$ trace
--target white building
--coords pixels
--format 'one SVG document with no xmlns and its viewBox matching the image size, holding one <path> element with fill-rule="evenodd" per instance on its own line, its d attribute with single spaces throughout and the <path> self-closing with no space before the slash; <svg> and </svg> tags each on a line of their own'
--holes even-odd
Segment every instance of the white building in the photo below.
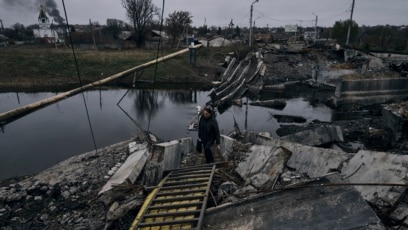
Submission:
<svg viewBox="0 0 408 230">
<path fill-rule="evenodd" d="M 228 46 L 232 45 L 232 41 L 223 37 L 219 36 L 216 36 L 207 40 L 199 40 L 200 43 L 205 47 L 219 47 Z"/>
<path fill-rule="evenodd" d="M 42 39 L 46 42 L 51 43 L 59 42 L 58 34 L 57 31 L 51 29 L 51 24 L 44 10 L 42 4 L 40 7 L 40 13 L 38 18 L 38 22 L 39 28 L 37 29 L 33 29 L 34 37 L 37 38 Z"/>
</svg>

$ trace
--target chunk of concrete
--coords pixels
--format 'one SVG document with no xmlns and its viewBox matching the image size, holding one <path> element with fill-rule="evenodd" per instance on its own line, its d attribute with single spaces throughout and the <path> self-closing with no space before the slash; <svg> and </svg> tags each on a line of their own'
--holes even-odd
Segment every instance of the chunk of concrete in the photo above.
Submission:
<svg viewBox="0 0 408 230">
<path fill-rule="evenodd" d="M 271 146 L 265 146 L 255 145 L 250 148 L 251 152 L 247 158 L 239 163 L 235 171 L 245 180 L 246 180 L 255 175 L 260 173 L 264 174 L 268 176 L 273 180 L 282 172 L 285 166 L 287 159 L 290 157 L 291 153 L 283 148 Z"/>
<path fill-rule="evenodd" d="M 171 170 L 179 168 L 180 163 L 182 155 L 187 153 L 192 150 L 193 142 L 192 137 L 179 140 L 175 140 L 168 142 L 158 144 L 154 145 L 151 157 L 146 164 L 146 167 L 144 177 L 146 185 L 150 186 L 155 185 L 162 179 L 163 173 L 164 171 Z"/>
<path fill-rule="evenodd" d="M 265 174 L 261 173 L 253 176 L 249 179 L 251 184 L 252 185 L 257 189 L 270 189 L 273 185 L 273 181 L 271 177 Z"/>
<path fill-rule="evenodd" d="M 133 152 L 126 160 L 123 164 L 109 180 L 102 188 L 98 194 L 99 195 L 105 194 L 112 190 L 114 185 L 118 185 L 130 183 L 134 183 L 138 177 L 151 153 L 147 149 L 147 144 L 137 144 L 133 142 L 129 144 L 129 149 Z"/>
<path fill-rule="evenodd" d="M 297 133 L 285 136 L 280 139 L 285 141 L 294 142 L 301 144 L 313 146 L 319 146 L 330 143 L 342 142 L 344 141 L 341 128 L 340 126 L 328 125 L 324 125 L 314 129 L 302 131 Z"/>
<path fill-rule="evenodd" d="M 251 185 L 247 185 L 247 186 L 238 189 L 234 192 L 234 196 L 235 196 L 242 199 L 243 198 L 244 198 L 248 196 L 252 196 L 256 195 L 257 190 Z"/>
<path fill-rule="evenodd" d="M 233 182 L 228 181 L 221 184 L 218 189 L 217 195 L 218 197 L 222 197 L 226 195 L 229 195 L 235 192 L 238 188 L 237 184 L 236 184 Z"/>
<path fill-rule="evenodd" d="M 404 103 L 399 103 L 386 105 L 382 107 L 382 114 L 383 120 L 387 127 L 391 129 L 394 134 L 395 140 L 399 141 L 405 132 L 407 132 L 406 128 L 408 127 L 408 102 L 402 102 Z"/>
<path fill-rule="evenodd" d="M 287 166 L 294 169 L 300 173 L 306 173 L 310 177 L 319 177 L 324 175 L 332 171 L 341 170 L 341 167 L 344 161 L 348 159 L 350 155 L 344 152 L 339 150 L 319 148 L 280 140 L 257 136 L 256 144 L 259 144 L 269 146 L 273 146 L 276 148 L 281 147 L 288 150 L 292 153 L 287 163 Z"/>
<path fill-rule="evenodd" d="M 235 140 L 235 139 L 229 137 L 224 135 L 221 135 L 220 142 L 220 150 L 221 154 L 224 159 L 229 159 L 230 153 L 231 155 L 232 146 Z"/>
<path fill-rule="evenodd" d="M 194 148 L 193 138 L 192 137 L 189 137 L 185 138 L 179 139 L 180 147 L 180 152 L 181 156 L 185 156 L 188 153 L 192 152 Z"/>
<path fill-rule="evenodd" d="M 361 150 L 343 167 L 342 174 L 345 176 L 349 176 L 348 180 L 353 183 L 390 183 L 407 184 L 408 166 L 408 155 L 398 155 L 389 153 Z M 363 198 L 371 202 L 376 203 L 379 199 L 391 204 L 395 204 L 406 189 L 405 187 L 383 186 L 355 186 L 356 188 L 361 194 Z"/>
<path fill-rule="evenodd" d="M 396 222 L 398 223 L 402 223 L 406 226 L 408 226 L 408 217 L 407 219 L 408 213 L 408 204 L 403 202 L 391 213 L 390 218 L 392 219 Z"/>
</svg>

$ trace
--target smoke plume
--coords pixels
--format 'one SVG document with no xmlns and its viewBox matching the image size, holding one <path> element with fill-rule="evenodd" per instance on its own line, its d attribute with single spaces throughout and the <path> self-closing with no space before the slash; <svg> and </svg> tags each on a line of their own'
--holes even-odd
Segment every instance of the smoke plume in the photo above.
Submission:
<svg viewBox="0 0 408 230">
<path fill-rule="evenodd" d="M 59 24 L 63 24 L 64 22 L 64 18 L 62 18 L 57 6 L 56 2 L 53 0 L 34 0 L 36 1 L 28 0 L 0 0 L 1 4 L 7 7 L 15 9 L 22 9 L 30 11 L 39 12 L 39 8 L 41 4 L 43 7 L 47 14 L 55 23 Z"/>
</svg>

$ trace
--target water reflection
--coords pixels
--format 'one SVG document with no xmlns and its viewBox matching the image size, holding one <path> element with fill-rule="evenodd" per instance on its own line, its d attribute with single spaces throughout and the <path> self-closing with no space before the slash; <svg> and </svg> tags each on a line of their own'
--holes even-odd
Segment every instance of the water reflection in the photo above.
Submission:
<svg viewBox="0 0 408 230">
<path fill-rule="evenodd" d="M 159 92 L 154 90 L 138 90 L 136 91 L 132 91 L 129 93 L 131 98 L 135 98 L 133 100 L 133 106 L 132 110 L 136 115 L 139 118 L 144 120 L 149 118 L 150 117 L 154 117 L 160 109 L 164 107 L 164 101 L 162 96 L 159 100 Z"/>
<path fill-rule="evenodd" d="M 195 90 L 183 91 L 179 90 L 181 91 L 176 91 L 170 92 L 172 91 L 166 92 L 165 91 L 163 96 L 167 98 L 175 103 L 179 104 L 192 103 L 196 103 L 197 101 L 197 91 Z"/>
<path fill-rule="evenodd" d="M 148 128 L 150 122 L 150 131 L 163 140 L 172 140 L 184 137 L 191 137 L 196 138 L 197 132 L 187 132 L 187 127 L 195 114 L 197 105 L 203 105 L 209 100 L 207 92 L 202 91 L 180 90 L 112 89 L 87 91 L 84 94 L 95 136 L 97 147 L 104 147 L 131 138 L 134 133 Z M 93 143 L 83 103 L 82 95 L 77 95 L 36 111 L 4 126 L 0 135 L 0 179 L 15 176 L 38 172 L 74 155 L 93 150 Z M 217 119 L 220 126 L 221 133 L 226 134 L 234 130 L 234 119 L 241 130 L 268 131 L 276 136 L 275 130 L 281 126 L 270 114 L 285 114 L 303 116 L 309 121 L 316 119 L 323 121 L 331 121 L 330 109 L 321 105 L 312 106 L 302 98 L 295 98 L 287 101 L 287 105 L 283 111 L 247 105 L 242 107 L 232 106 L 224 113 L 218 114 Z M 12 109 L 25 105 L 54 95 L 54 93 L 45 92 L 36 94 L 20 93 L 18 102 L 15 93 L 0 93 L 1 113 Z"/>
</svg>

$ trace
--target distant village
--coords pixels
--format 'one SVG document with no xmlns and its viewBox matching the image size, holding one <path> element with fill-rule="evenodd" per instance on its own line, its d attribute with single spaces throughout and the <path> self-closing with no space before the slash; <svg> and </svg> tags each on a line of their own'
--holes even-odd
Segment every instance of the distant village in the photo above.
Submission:
<svg viewBox="0 0 408 230">
<path fill-rule="evenodd" d="M 48 16 L 44 7 L 40 5 L 38 18 L 33 20 L 33 24 L 26 27 L 18 22 L 10 28 L 4 28 L 1 19 L 0 38 L 0 47 L 6 47 L 11 45 L 38 44 L 48 44 L 57 46 L 68 46 L 67 37 L 70 32 L 73 44 L 79 48 L 92 49 L 126 49 L 136 47 L 137 39 L 132 26 L 121 20 L 115 19 L 107 19 L 105 25 L 90 20 L 89 24 L 79 25 L 69 25 L 69 29 L 64 23 L 57 23 Z M 226 27 L 209 26 L 204 20 L 203 26 L 193 27 L 188 23 L 175 41 L 165 30 L 160 31 L 160 22 L 154 20 L 147 27 L 143 48 L 147 49 L 156 47 L 159 39 L 163 47 L 173 48 L 187 46 L 193 42 L 202 44 L 206 47 L 213 47 L 228 46 L 234 44 L 248 44 L 250 31 L 248 27 L 241 28 L 234 25 L 233 18 Z M 337 21 L 333 27 L 303 27 L 296 25 L 285 25 L 275 28 L 257 27 L 253 21 L 252 40 L 254 44 L 262 45 L 268 43 L 293 43 L 314 44 L 319 41 L 333 41 L 341 44 L 345 43 L 348 21 Z M 376 26 L 359 26 L 353 21 L 350 38 L 352 47 L 370 51 L 378 51 L 402 53 L 408 52 L 408 30 L 407 26 L 380 25 Z"/>
</svg>

